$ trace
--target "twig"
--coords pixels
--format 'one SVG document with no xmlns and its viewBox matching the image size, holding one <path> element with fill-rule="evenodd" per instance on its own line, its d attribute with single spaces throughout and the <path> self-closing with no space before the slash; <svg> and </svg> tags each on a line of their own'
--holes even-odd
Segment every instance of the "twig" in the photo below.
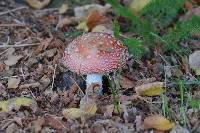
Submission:
<svg viewBox="0 0 200 133">
<path fill-rule="evenodd" d="M 55 78 L 55 74 L 57 66 L 57 65 L 56 63 L 54 68 L 53 75 L 52 79 L 53 78 L 52 80 L 54 81 L 52 81 L 51 90 L 53 90 L 54 82 Z"/>
<path fill-rule="evenodd" d="M 26 76 L 29 76 L 27 75 L 22 75 L 24 76 L 20 75 L 13 75 L 15 76 L 2 77 L 0 77 L 0 79 L 4 79 L 15 78 Z"/>
<path fill-rule="evenodd" d="M 13 12 L 24 9 L 27 9 L 29 7 L 23 6 L 18 8 L 17 8 L 3 12 L 0 13 L 0 16 L 3 15 Z"/>
<path fill-rule="evenodd" d="M 5 48 L 16 47 L 14 48 L 20 47 L 24 47 L 31 46 L 40 45 L 42 43 L 29 43 L 31 44 L 27 44 L 13 45 L 0 45 L 0 48 Z"/>
<path fill-rule="evenodd" d="M 25 27 L 27 25 L 21 24 L 0 24 L 0 27 Z"/>
<path fill-rule="evenodd" d="M 70 76 L 70 77 L 74 82 L 75 84 L 83 95 L 86 95 L 84 93 L 75 80 L 75 79 Z"/>
<path fill-rule="evenodd" d="M 23 69 L 24 68 L 20 67 L 20 71 L 24 80 L 25 80 L 25 75 L 24 74 Z"/>
<path fill-rule="evenodd" d="M 10 49 L 8 49 L 4 50 L 4 51 L 0 53 L 0 56 L 8 51 Z"/>
<path fill-rule="evenodd" d="M 58 8 L 50 8 L 46 9 L 38 10 L 34 11 L 37 13 L 38 12 L 45 12 L 58 11 Z"/>
</svg>

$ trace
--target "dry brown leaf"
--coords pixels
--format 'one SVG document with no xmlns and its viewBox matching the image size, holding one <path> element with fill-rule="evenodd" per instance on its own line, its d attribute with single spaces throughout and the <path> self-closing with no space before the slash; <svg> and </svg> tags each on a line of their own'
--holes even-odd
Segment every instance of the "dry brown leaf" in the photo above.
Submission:
<svg viewBox="0 0 200 133">
<path fill-rule="evenodd" d="M 9 125 L 8 126 L 6 129 L 5 133 L 16 133 L 17 132 L 19 128 L 17 124 L 13 123 L 12 123 Z"/>
<path fill-rule="evenodd" d="M 62 123 L 58 118 L 50 116 L 46 116 L 45 119 L 45 124 L 43 125 L 48 126 L 49 126 L 57 130 L 61 130 L 63 128 Z"/>
<path fill-rule="evenodd" d="M 8 84 L 7 88 L 12 89 L 13 89 L 17 88 L 20 82 L 20 78 L 19 77 L 15 78 L 12 77 L 8 79 L 8 83 L 6 84 Z"/>
<path fill-rule="evenodd" d="M 86 22 L 89 31 L 91 31 L 95 26 L 106 23 L 108 20 L 105 16 L 102 15 L 99 11 L 95 10 L 95 11 L 90 12 L 90 15 L 89 13 L 87 20 L 87 24 Z"/>
<path fill-rule="evenodd" d="M 152 83 L 149 83 L 145 84 L 135 87 L 135 90 L 138 95 L 145 96 L 155 96 L 159 95 L 163 93 L 163 87 L 162 89 L 163 85 L 163 82 L 156 82 Z"/>
<path fill-rule="evenodd" d="M 185 8 L 188 10 L 192 10 L 193 8 L 193 7 L 192 3 L 188 0 L 186 0 L 184 4 Z"/>
<path fill-rule="evenodd" d="M 200 4 L 200 0 L 192 0 L 195 1 L 199 6 Z"/>
<path fill-rule="evenodd" d="M 43 1 L 39 0 L 23 0 L 26 2 L 33 8 L 36 9 L 41 9 L 47 6 L 51 1 L 52 0 L 41 0 Z"/>
<path fill-rule="evenodd" d="M 145 118 L 143 124 L 143 128 L 146 129 L 154 128 L 155 129 L 165 131 L 172 129 L 175 125 L 175 123 L 171 122 L 167 119 L 164 117 L 156 115 L 152 116 L 150 116 Z"/>
<path fill-rule="evenodd" d="M 109 105 L 105 106 L 105 110 L 106 109 L 104 113 L 104 117 L 109 118 L 111 118 L 114 111 L 114 105 L 112 104 L 113 105 Z"/>
<path fill-rule="evenodd" d="M 123 88 L 127 88 L 125 89 L 132 88 L 135 86 L 135 83 L 131 80 L 121 75 L 118 75 L 117 78 L 119 83 L 122 87 Z"/>
<path fill-rule="evenodd" d="M 81 6 L 79 7 L 75 7 L 74 10 L 75 16 L 78 21 L 82 21 L 82 20 L 86 19 L 86 18 L 89 14 L 91 12 L 95 10 L 97 10 L 101 12 L 102 13 L 104 13 L 108 11 L 109 8 L 110 10 L 111 6 L 110 4 L 107 4 L 104 6 L 97 4 L 90 4 L 88 5 Z"/>
<path fill-rule="evenodd" d="M 64 18 L 59 20 L 58 25 L 57 23 L 57 28 L 63 28 L 63 27 L 68 25 L 72 23 L 71 19 L 70 19 L 67 17 Z"/>
<path fill-rule="evenodd" d="M 45 124 L 45 120 L 44 117 L 40 117 L 39 115 L 38 119 L 34 122 L 35 133 L 40 133 L 41 130 L 43 125 Z"/>
<path fill-rule="evenodd" d="M 194 16 L 200 16 L 200 7 L 195 7 L 197 8 L 193 8 L 190 10 L 184 15 L 180 17 L 180 21 L 186 21 L 193 17 Z"/>
<path fill-rule="evenodd" d="M 5 86 L 0 82 L 0 95 L 3 95 L 7 93 L 6 90 Z"/>
<path fill-rule="evenodd" d="M 23 56 L 21 55 L 13 55 L 9 56 L 7 60 L 4 61 L 4 63 L 8 66 L 12 66 L 16 64 Z"/>
</svg>

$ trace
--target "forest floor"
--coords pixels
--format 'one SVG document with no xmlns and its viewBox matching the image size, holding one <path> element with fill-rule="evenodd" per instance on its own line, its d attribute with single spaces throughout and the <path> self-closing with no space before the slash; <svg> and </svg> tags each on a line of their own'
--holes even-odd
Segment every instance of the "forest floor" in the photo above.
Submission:
<svg viewBox="0 0 200 133">
<path fill-rule="evenodd" d="M 200 132 L 200 94 L 199 77 L 190 68 L 188 60 L 190 54 L 200 49 L 200 34 L 196 35 L 194 39 L 189 39 L 190 45 L 195 45 L 195 48 L 188 47 L 189 44 L 181 44 L 191 52 L 187 54 L 179 56 L 168 53 L 165 54 L 157 47 L 153 49 L 151 58 L 143 56 L 140 62 L 130 55 L 126 65 L 121 71 L 104 77 L 104 88 L 103 95 L 96 95 L 91 98 L 93 102 L 83 100 L 86 86 L 85 79 L 85 75 L 79 75 L 68 70 L 62 63 L 62 57 L 65 49 L 70 42 L 76 37 L 87 31 L 84 23 L 80 24 L 80 20 L 87 17 L 91 10 L 81 10 L 74 13 L 74 7 L 95 3 L 98 8 L 103 12 L 104 16 L 99 18 L 94 18 L 98 22 L 91 22 L 89 29 L 90 30 L 99 24 L 106 24 L 109 28 L 116 17 L 108 5 L 107 8 L 104 1 L 84 1 L 75 3 L 71 2 L 61 8 L 54 7 L 55 2 L 43 9 L 33 9 L 25 2 L 18 0 L 1 0 L 0 3 L 0 132 L 13 133 L 30 133 L 34 132 L 49 133 L 80 132 L 87 133 L 128 133 L 136 132 L 140 133 L 147 132 L 156 132 L 187 133 L 192 132 L 196 133 Z M 130 37 L 135 36 L 135 32 L 126 32 L 124 27 L 130 26 L 124 20 L 124 18 L 119 17 L 119 23 L 124 30 L 122 37 Z M 88 114 L 80 113 L 81 104 L 86 104 L 90 111 L 86 110 Z M 113 86 L 117 88 L 117 94 L 111 90 Z M 200 55 L 196 59 L 200 67 Z M 64 109 L 68 109 L 68 114 L 63 112 Z M 110 82 L 110 77 L 115 80 Z M 96 106 L 91 108 L 90 104 Z M 200 15 L 200 11 L 196 13 Z M 138 86 L 139 90 L 135 90 Z"/>
</svg>

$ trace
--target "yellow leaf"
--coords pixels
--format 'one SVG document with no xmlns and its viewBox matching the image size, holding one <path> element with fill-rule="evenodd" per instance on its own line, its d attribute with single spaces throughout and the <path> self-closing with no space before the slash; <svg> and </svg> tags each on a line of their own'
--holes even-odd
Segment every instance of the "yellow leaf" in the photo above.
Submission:
<svg viewBox="0 0 200 133">
<path fill-rule="evenodd" d="M 65 118 L 73 119 L 78 118 L 86 114 L 85 113 L 83 110 L 82 110 L 78 108 L 71 108 L 67 109 L 64 109 L 63 112 L 62 112 Z"/>
<path fill-rule="evenodd" d="M 163 93 L 163 87 L 162 89 L 163 85 L 163 82 L 156 82 L 152 83 L 149 83 L 145 84 L 135 87 L 135 90 L 138 95 L 145 96 L 155 96 L 159 95 Z"/>
<path fill-rule="evenodd" d="M 91 95 L 89 92 L 87 92 L 87 94 L 81 99 L 80 104 L 80 109 L 84 111 L 86 114 L 90 115 L 95 114 L 97 110 L 96 99 L 96 93 L 95 95 L 92 91 Z M 95 87 L 93 85 L 93 84 L 89 87 Z M 88 91 L 89 88 L 86 90 Z M 95 89 L 93 88 L 94 89 L 89 89 L 91 90 Z"/>
<path fill-rule="evenodd" d="M 164 117 L 156 115 L 152 116 L 150 116 L 145 118 L 144 120 L 143 127 L 146 129 L 153 128 L 159 130 L 166 131 L 172 129 L 175 125 L 174 123 L 169 121 L 169 120 Z"/>
<path fill-rule="evenodd" d="M 137 14 L 152 0 L 132 0 L 132 1 L 129 7 L 130 9 L 133 13 L 133 14 Z"/>
<path fill-rule="evenodd" d="M 14 110 L 19 110 L 21 106 L 25 106 L 29 107 L 34 111 L 36 111 L 37 107 L 37 105 L 36 101 L 30 98 L 22 97 L 16 97 L 18 98 L 13 98 L 6 101 L 0 101 L 0 112 L 6 112 Z"/>
<path fill-rule="evenodd" d="M 32 8 L 37 9 L 41 9 L 48 5 L 49 4 L 51 0 L 42 0 L 44 1 L 36 0 L 25 0 L 25 2 L 27 2 Z"/>
<path fill-rule="evenodd" d="M 87 22 L 85 19 L 84 21 L 80 22 L 76 28 L 76 29 L 81 30 L 88 31 Z"/>
<path fill-rule="evenodd" d="M 200 75 L 200 69 L 196 69 L 195 72 L 196 75 Z"/>
<path fill-rule="evenodd" d="M 0 112 L 8 112 L 9 110 L 8 111 L 8 107 L 7 104 L 8 106 L 8 101 L 0 101 Z"/>
<path fill-rule="evenodd" d="M 37 102 L 33 99 L 25 97 L 19 97 L 11 99 L 9 101 L 10 106 L 12 104 L 13 107 L 16 107 L 14 109 L 18 110 L 21 106 L 25 106 L 29 107 L 33 110 L 36 110 L 37 106 Z"/>
<path fill-rule="evenodd" d="M 68 9 L 68 5 L 66 4 L 62 4 L 60 8 L 59 9 L 59 14 L 64 14 Z"/>
<path fill-rule="evenodd" d="M 83 107 L 83 111 L 85 111 L 85 113 L 90 114 L 95 114 L 97 110 L 97 106 L 95 102 L 90 102 L 92 103 L 85 104 L 84 109 Z"/>
</svg>

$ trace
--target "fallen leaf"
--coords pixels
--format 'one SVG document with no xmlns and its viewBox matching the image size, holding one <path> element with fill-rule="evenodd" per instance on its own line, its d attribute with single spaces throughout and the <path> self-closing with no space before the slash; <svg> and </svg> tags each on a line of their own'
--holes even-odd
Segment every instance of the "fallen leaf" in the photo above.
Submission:
<svg viewBox="0 0 200 133">
<path fill-rule="evenodd" d="M 103 25 L 98 25 L 96 26 L 92 29 L 92 32 L 101 32 L 106 33 L 112 35 L 115 33 L 110 29 Z"/>
<path fill-rule="evenodd" d="M 72 22 L 68 17 L 64 17 L 66 18 L 59 19 L 57 26 L 57 28 L 63 28 L 63 27 L 68 25 L 72 23 Z"/>
<path fill-rule="evenodd" d="M 131 2 L 129 7 L 130 9 L 133 13 L 133 14 L 137 14 L 152 0 L 132 0 L 132 2 Z"/>
<path fill-rule="evenodd" d="M 92 100 L 92 99 L 85 101 L 84 102 L 85 102 L 83 105 L 83 98 L 81 101 L 82 103 L 80 103 L 80 109 L 84 111 L 85 111 L 86 114 L 95 114 L 97 110 L 97 106 L 95 102 L 95 101 Z"/>
<path fill-rule="evenodd" d="M 61 130 L 63 128 L 63 124 L 62 124 L 61 120 L 58 119 L 58 118 L 50 116 L 46 116 L 45 119 L 45 124 L 43 125 L 48 126 L 49 126 L 57 130 Z"/>
<path fill-rule="evenodd" d="M 184 15 L 180 17 L 180 21 L 186 21 L 190 19 L 194 16 L 200 16 L 200 7 L 195 7 L 197 8 L 193 8 L 190 10 Z"/>
<path fill-rule="evenodd" d="M 60 8 L 59 9 L 59 14 L 64 14 L 68 9 L 68 5 L 66 4 L 62 4 Z"/>
<path fill-rule="evenodd" d="M 127 88 L 125 89 L 132 88 L 135 86 L 135 83 L 131 80 L 121 75 L 118 75 L 117 78 L 119 82 L 119 83 L 122 87 L 123 88 Z"/>
<path fill-rule="evenodd" d="M 43 1 L 39 0 L 23 0 L 28 3 L 28 6 L 29 4 L 32 8 L 37 9 L 41 9 L 47 6 L 51 1 L 52 0 L 41 0 Z"/>
<path fill-rule="evenodd" d="M 12 56 L 15 51 L 15 48 L 11 47 L 10 49 L 9 47 L 5 54 L 6 57 Z"/>
<path fill-rule="evenodd" d="M 80 108 L 74 108 L 64 109 L 63 112 L 64 117 L 67 118 L 73 119 L 78 118 L 82 116 L 89 115 L 87 116 L 94 115 L 96 113 L 97 109 L 96 100 L 95 101 L 96 95 L 97 94 L 94 94 L 93 90 L 95 86 L 95 84 L 90 85 L 87 89 L 89 89 L 92 91 L 86 90 L 86 95 L 81 99 L 80 104 Z"/>
<path fill-rule="evenodd" d="M 107 4 L 104 6 L 97 4 L 91 4 L 82 6 L 78 7 L 75 7 L 74 10 L 75 16 L 78 22 L 79 21 L 86 19 L 86 18 L 89 14 L 91 12 L 95 10 L 100 11 L 102 13 L 104 13 L 108 11 L 109 8 L 110 10 L 111 6 L 110 4 Z"/>
<path fill-rule="evenodd" d="M 7 88 L 12 89 L 13 89 L 17 88 L 20 82 L 20 78 L 19 77 L 15 78 L 12 77 L 8 79 L 8 83 L 6 84 L 8 84 Z"/>
<path fill-rule="evenodd" d="M 172 129 L 175 125 L 174 123 L 169 121 L 169 120 L 164 117 L 156 115 L 152 116 L 150 116 L 145 118 L 143 124 L 143 128 L 146 129 L 154 128 L 155 129 L 165 131 Z"/>
<path fill-rule="evenodd" d="M 188 10 L 192 10 L 193 8 L 193 7 L 192 3 L 188 0 L 186 0 L 184 4 L 185 8 Z"/>
<path fill-rule="evenodd" d="M 138 95 L 145 96 L 156 96 L 162 94 L 163 90 L 162 86 L 163 88 L 163 82 L 152 82 L 154 83 L 149 83 L 145 84 L 135 87 L 135 90 Z"/>
<path fill-rule="evenodd" d="M 35 112 L 37 108 L 37 104 L 36 101 L 30 98 L 22 97 L 18 97 L 16 98 L 12 98 L 6 101 L 0 101 L 0 112 L 8 112 L 14 110 L 19 110 L 21 106 L 26 106 L 33 110 Z"/>
<path fill-rule="evenodd" d="M 199 6 L 200 4 L 200 0 L 192 0 L 195 1 Z"/>
<path fill-rule="evenodd" d="M 87 24 L 86 22 L 89 31 L 91 31 L 95 26 L 103 24 L 107 22 L 109 20 L 98 11 L 96 10 L 91 12 L 90 13 L 87 18 Z"/>
<path fill-rule="evenodd" d="M 15 123 L 16 123 L 22 127 L 23 126 L 22 122 L 22 118 L 18 117 L 14 117 L 13 119 Z"/>
<path fill-rule="evenodd" d="M 195 51 L 195 52 L 189 55 L 189 64 L 190 68 L 194 70 L 196 74 L 196 75 L 200 75 L 200 57 L 199 59 L 200 55 L 200 51 Z"/>
<path fill-rule="evenodd" d="M 175 125 L 177 126 L 174 126 L 172 130 L 171 129 L 170 133 L 191 133 L 187 130 L 189 129 L 184 128 L 179 125 Z"/>
<path fill-rule="evenodd" d="M 40 133 L 41 130 L 43 125 L 45 124 L 45 120 L 44 117 L 40 117 L 40 115 L 36 121 L 34 121 L 34 123 L 35 133 Z"/>
<path fill-rule="evenodd" d="M 8 66 L 12 66 L 16 64 L 23 56 L 21 55 L 13 55 L 9 56 L 7 60 L 4 61 L 4 63 Z"/>
<path fill-rule="evenodd" d="M 6 66 L 3 62 L 0 62 L 0 72 L 3 72 L 5 70 Z"/>
<path fill-rule="evenodd" d="M 7 104 L 8 106 L 8 101 L 0 101 L 0 112 L 8 112 L 9 110 Z"/>
<path fill-rule="evenodd" d="M 5 133 L 16 133 L 19 128 L 17 125 L 18 124 L 12 123 L 9 125 L 8 126 L 6 129 Z"/>
<path fill-rule="evenodd" d="M 0 81 L 0 95 L 4 95 L 8 93 L 7 92 L 5 87 Z"/>
<path fill-rule="evenodd" d="M 109 118 L 111 118 L 114 111 L 114 105 L 112 104 L 110 105 L 106 105 L 105 107 L 105 111 L 102 113 L 104 113 L 104 117 Z"/>
<path fill-rule="evenodd" d="M 85 20 L 81 21 L 78 25 L 77 27 L 76 25 L 76 29 L 81 30 L 83 30 L 87 32 L 88 31 L 87 22 L 88 21 Z"/>
<path fill-rule="evenodd" d="M 64 109 L 62 113 L 63 113 L 63 115 L 65 118 L 74 119 L 81 117 L 81 116 L 85 115 L 85 111 L 82 110 L 78 108 L 70 108 L 68 109 Z"/>
</svg>

